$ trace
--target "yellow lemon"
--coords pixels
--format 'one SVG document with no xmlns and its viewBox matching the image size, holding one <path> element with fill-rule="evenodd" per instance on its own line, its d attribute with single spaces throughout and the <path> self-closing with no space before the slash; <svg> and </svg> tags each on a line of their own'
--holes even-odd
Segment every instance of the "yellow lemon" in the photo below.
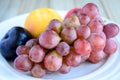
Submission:
<svg viewBox="0 0 120 80">
<path fill-rule="evenodd" d="M 27 17 L 24 24 L 24 28 L 28 30 L 33 36 L 33 37 L 37 37 L 44 31 L 45 31 L 46 28 L 49 23 L 52 19 L 57 19 L 61 21 L 62 21 L 62 18 L 61 17 L 57 12 L 52 9 L 48 8 L 38 8 L 40 9 L 33 10 Z"/>
</svg>

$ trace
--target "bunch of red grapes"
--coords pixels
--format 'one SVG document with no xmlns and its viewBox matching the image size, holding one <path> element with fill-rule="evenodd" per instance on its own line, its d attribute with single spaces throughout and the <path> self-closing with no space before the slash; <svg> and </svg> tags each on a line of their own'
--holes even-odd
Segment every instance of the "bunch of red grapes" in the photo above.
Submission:
<svg viewBox="0 0 120 80">
<path fill-rule="evenodd" d="M 116 52 L 117 48 L 117 44 L 116 43 L 112 38 L 116 36 L 117 35 L 119 31 L 119 27 L 116 24 L 112 23 L 104 24 L 104 23 L 100 16 L 98 8 L 95 4 L 91 3 L 87 3 L 83 8 L 77 8 L 70 10 L 63 21 L 63 22 L 58 21 L 60 20 L 54 19 L 52 20 L 44 32 L 36 39 L 32 39 L 26 42 L 26 44 L 24 45 L 19 46 L 16 50 L 16 52 L 18 56 L 15 60 L 14 63 L 14 67 L 19 70 L 25 71 L 30 71 L 32 76 L 35 77 L 43 77 L 46 73 L 50 71 L 51 72 L 57 71 L 63 74 L 67 73 L 70 71 L 71 67 L 76 67 L 80 65 L 82 63 L 88 60 L 89 61 L 93 63 L 97 63 L 101 61 L 104 57 L 105 59 L 105 55 L 110 55 Z"/>
</svg>

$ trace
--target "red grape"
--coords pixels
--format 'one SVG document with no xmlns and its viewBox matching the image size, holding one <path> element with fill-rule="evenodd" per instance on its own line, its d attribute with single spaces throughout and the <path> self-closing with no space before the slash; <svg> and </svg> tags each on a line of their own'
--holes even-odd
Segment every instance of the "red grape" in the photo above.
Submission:
<svg viewBox="0 0 120 80">
<path fill-rule="evenodd" d="M 77 55 L 75 51 L 74 52 L 74 48 L 72 48 L 71 47 L 70 52 L 65 58 L 66 62 L 67 65 L 75 67 L 80 65 L 81 61 L 81 55 Z"/>
<path fill-rule="evenodd" d="M 54 50 L 54 51 L 49 52 L 45 57 L 44 60 L 44 64 L 46 69 L 50 71 L 55 71 L 59 70 L 62 65 L 62 56 L 57 53 L 58 52 Z"/>
<path fill-rule="evenodd" d="M 94 18 L 96 19 L 91 20 L 89 24 L 87 25 L 89 26 L 92 33 L 98 33 L 103 31 L 103 25 L 98 18 Z"/>
<path fill-rule="evenodd" d="M 61 23 L 58 19 L 55 19 L 51 20 L 46 30 L 53 30 L 59 34 L 61 32 L 62 26 L 61 28 Z"/>
<path fill-rule="evenodd" d="M 61 68 L 57 71 L 63 74 L 65 74 L 69 72 L 70 72 L 71 68 L 71 66 L 68 66 L 64 61 L 61 67 Z"/>
<path fill-rule="evenodd" d="M 69 44 L 72 44 L 73 42 L 77 37 L 76 30 L 72 27 L 66 27 L 62 30 L 61 35 L 61 36 L 63 40 L 64 41 Z"/>
<path fill-rule="evenodd" d="M 66 42 L 62 42 L 58 44 L 56 48 L 56 50 L 60 55 L 65 56 L 69 54 L 70 47 Z"/>
<path fill-rule="evenodd" d="M 104 26 L 103 30 L 106 35 L 107 39 L 110 38 L 114 37 L 119 33 L 119 29 L 118 25 L 117 25 L 113 23 L 111 23 L 104 25 Z"/>
<path fill-rule="evenodd" d="M 98 20 L 104 27 L 104 22 L 102 18 L 100 17 L 95 18 L 98 19 Z"/>
<path fill-rule="evenodd" d="M 20 46 L 18 46 L 16 50 L 16 54 L 18 55 L 25 54 L 29 54 L 29 47 L 22 45 Z"/>
<path fill-rule="evenodd" d="M 90 52 L 89 54 L 83 55 L 81 55 L 81 63 L 85 62 L 90 56 Z"/>
<path fill-rule="evenodd" d="M 43 67 L 39 64 L 35 64 L 31 70 L 32 76 L 35 77 L 40 78 L 44 76 L 45 76 L 46 72 L 46 70 L 42 68 Z"/>
<path fill-rule="evenodd" d="M 90 54 L 91 50 L 91 46 L 89 42 L 87 40 L 83 40 L 77 39 L 74 43 L 74 48 L 76 53 L 82 56 L 89 54 Z"/>
<path fill-rule="evenodd" d="M 51 49 L 56 47 L 57 46 L 61 39 L 59 36 L 55 31 L 51 30 L 47 30 L 41 34 L 39 38 L 39 42 L 41 46 L 47 49 Z"/>
<path fill-rule="evenodd" d="M 24 55 L 19 55 L 14 61 L 14 67 L 19 70 L 27 72 L 26 71 L 32 70 L 31 69 L 33 64 L 29 59 L 28 55 L 22 54 Z"/>
<path fill-rule="evenodd" d="M 104 49 L 104 52 L 109 55 L 115 53 L 117 49 L 117 45 L 115 41 L 111 39 L 107 39 L 106 41 L 106 45 Z"/>
<path fill-rule="evenodd" d="M 81 25 L 87 25 L 90 21 L 90 20 L 89 16 L 85 15 L 87 14 L 81 13 L 78 17 Z"/>
<path fill-rule="evenodd" d="M 42 62 L 43 58 L 44 60 L 45 53 L 43 48 L 38 45 L 33 46 L 30 50 L 29 55 L 30 60 L 36 63 Z"/>
<path fill-rule="evenodd" d="M 91 32 L 89 27 L 85 25 L 82 25 L 80 26 L 76 29 L 78 38 L 80 38 L 87 39 L 90 35 Z"/>
<path fill-rule="evenodd" d="M 89 43 L 90 42 L 92 49 L 93 52 L 98 52 L 104 49 L 105 45 L 105 41 L 101 36 L 99 33 L 92 33 L 88 39 Z"/>
<path fill-rule="evenodd" d="M 101 61 L 105 56 L 105 53 L 102 51 L 98 51 L 100 52 L 93 52 L 90 54 L 89 61 L 93 63 L 97 63 Z"/>
<path fill-rule="evenodd" d="M 76 16 L 71 16 L 71 17 L 64 19 L 64 21 L 62 23 L 63 28 L 66 27 L 71 27 L 78 28 L 76 27 L 80 26 L 79 18 Z"/>
<path fill-rule="evenodd" d="M 29 48 L 33 48 L 31 47 L 38 44 L 38 43 L 37 39 L 31 39 L 27 41 L 25 45 L 26 46 L 28 46 Z"/>
<path fill-rule="evenodd" d="M 89 3 L 87 4 L 82 8 L 82 12 L 86 14 L 92 19 L 99 16 L 99 13 L 97 5 L 96 5 L 93 3 Z"/>
<path fill-rule="evenodd" d="M 106 41 L 106 36 L 104 32 L 103 31 L 99 33 L 102 38 Z"/>
</svg>

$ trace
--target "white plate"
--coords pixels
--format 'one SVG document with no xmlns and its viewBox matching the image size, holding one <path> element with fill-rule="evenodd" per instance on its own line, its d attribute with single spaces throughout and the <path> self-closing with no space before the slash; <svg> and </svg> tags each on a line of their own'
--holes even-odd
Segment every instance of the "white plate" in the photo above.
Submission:
<svg viewBox="0 0 120 80">
<path fill-rule="evenodd" d="M 11 66 L 2 56 L 0 53 L 0 80 L 44 80 L 42 79 L 59 80 L 71 79 L 78 80 L 97 80 L 95 79 L 100 80 L 118 80 L 120 76 L 119 71 L 120 73 L 120 62 L 119 58 L 120 54 L 120 48 L 119 50 L 120 44 L 120 38 L 119 40 L 120 34 L 115 38 L 115 39 L 118 45 L 118 49 L 115 54 L 111 55 L 108 59 L 105 59 L 100 62 L 96 64 L 91 64 L 93 63 L 86 62 L 82 64 L 78 67 L 72 68 L 70 72 L 67 74 L 61 74 L 56 72 L 51 74 L 47 74 L 45 77 L 41 78 L 36 78 L 32 77 L 29 75 L 25 73 L 18 71 Z M 13 18 L 0 23 L 0 41 L 1 39 L 10 28 L 14 26 L 23 26 L 25 20 L 28 14 L 23 14 L 25 15 L 18 16 Z M 58 11 L 59 15 L 60 13 L 63 18 L 66 13 L 66 11 Z M 108 23 L 113 22 L 108 20 L 103 18 L 103 19 L 107 21 L 105 22 Z"/>
</svg>

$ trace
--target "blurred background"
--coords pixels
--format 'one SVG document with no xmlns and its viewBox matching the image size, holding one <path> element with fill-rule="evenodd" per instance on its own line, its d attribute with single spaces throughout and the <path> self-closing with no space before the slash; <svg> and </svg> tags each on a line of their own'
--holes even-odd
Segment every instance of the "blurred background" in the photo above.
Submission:
<svg viewBox="0 0 120 80">
<path fill-rule="evenodd" d="M 22 15 L 23 14 L 28 13 L 37 8 L 43 7 L 47 7 L 57 10 L 65 10 L 67 11 L 71 9 L 71 8 L 80 7 L 81 7 L 87 3 L 90 2 L 94 3 L 98 5 L 101 16 L 112 20 L 120 24 L 120 0 L 0 0 L 0 22 L 13 17 L 18 15 Z"/>
</svg>

